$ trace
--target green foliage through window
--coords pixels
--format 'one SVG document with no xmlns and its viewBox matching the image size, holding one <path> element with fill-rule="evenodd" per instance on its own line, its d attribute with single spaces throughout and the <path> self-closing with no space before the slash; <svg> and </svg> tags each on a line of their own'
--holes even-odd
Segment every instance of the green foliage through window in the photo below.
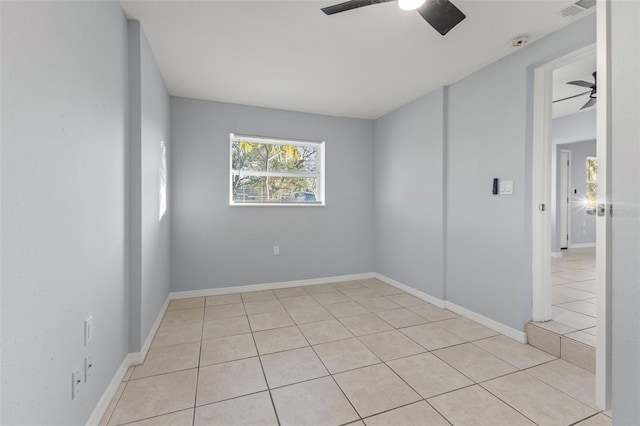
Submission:
<svg viewBox="0 0 640 426">
<path fill-rule="evenodd" d="M 299 203 L 318 204 L 322 202 L 321 191 L 322 180 L 321 167 L 323 143 L 314 142 L 288 141 L 247 136 L 231 135 L 231 204 Z"/>
<path fill-rule="evenodd" d="M 597 193 L 597 158 L 595 157 L 588 156 L 586 160 L 586 169 L 587 173 L 586 182 L 586 202 L 588 206 L 596 205 Z"/>
</svg>

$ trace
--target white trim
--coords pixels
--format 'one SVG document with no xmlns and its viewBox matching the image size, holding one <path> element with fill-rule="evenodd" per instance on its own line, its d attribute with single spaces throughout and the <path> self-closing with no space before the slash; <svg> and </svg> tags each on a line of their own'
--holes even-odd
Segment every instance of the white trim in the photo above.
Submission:
<svg viewBox="0 0 640 426">
<path fill-rule="evenodd" d="M 262 144 L 279 145 L 304 146 L 313 147 L 324 143 L 324 141 L 300 140 L 296 139 L 278 138 L 250 135 L 244 135 L 231 133 L 231 138 L 232 142 L 238 140 L 254 143 Z"/>
<path fill-rule="evenodd" d="M 572 179 L 571 181 L 573 164 L 572 161 L 572 150 L 568 149 L 560 149 L 560 159 L 562 159 L 562 153 L 567 154 L 567 158 L 568 164 L 566 167 L 566 174 L 567 172 L 566 180 L 567 186 L 566 190 L 568 201 L 566 202 L 567 224 L 567 247 L 565 248 L 570 248 L 571 244 L 572 231 L 572 209 L 573 203 L 571 190 L 572 186 Z M 562 174 L 562 165 L 560 165 L 560 170 Z M 562 175 L 560 178 L 560 184 L 562 181 Z M 560 243 L 560 249 L 564 248 Z M 562 226 L 560 226 L 560 230 L 562 231 Z M 562 204 L 565 202 L 561 200 Z M 562 217 L 561 219 L 560 219 L 562 224 Z M 562 193 L 562 187 L 561 190 Z"/>
<path fill-rule="evenodd" d="M 551 149 L 552 145 L 550 136 L 552 99 L 552 71 L 555 69 L 596 53 L 595 43 L 537 67 L 534 71 L 533 106 L 533 126 L 532 201 L 532 315 L 533 321 L 546 321 L 552 319 L 551 308 L 551 220 L 550 216 L 551 198 Z M 546 208 L 544 212 L 539 211 L 539 204 L 545 204 Z"/>
<path fill-rule="evenodd" d="M 527 339 L 526 332 L 518 330 L 465 308 L 449 301 L 444 301 L 408 286 L 390 278 L 374 272 L 374 278 L 378 279 L 384 282 L 441 308 L 447 309 L 497 332 L 521 343 L 527 343 Z"/>
<path fill-rule="evenodd" d="M 596 361 L 596 389 L 595 402 L 597 407 L 602 410 L 611 409 L 612 378 L 612 242 L 611 216 L 606 213 L 604 217 L 596 216 L 596 266 L 597 322 Z M 598 169 L 597 203 L 603 203 L 606 211 L 611 202 L 612 140 L 611 131 L 612 125 L 611 90 L 611 0 L 598 0 L 597 5 L 597 79 L 598 95 L 597 118 L 597 149 Z"/>
<path fill-rule="evenodd" d="M 86 424 L 89 425 L 98 425 L 102 419 L 108 408 L 110 403 L 115 395 L 129 367 L 143 364 L 153 339 L 166 312 L 171 298 L 167 297 L 164 304 L 159 313 L 146 339 L 141 351 L 127 354 L 115 374 L 113 378 L 103 393 L 100 399 L 94 408 Z"/>
<path fill-rule="evenodd" d="M 127 354 L 115 374 L 111 381 L 103 393 L 100 399 L 92 411 L 86 424 L 91 426 L 95 425 L 99 425 L 111 402 L 124 378 L 125 375 L 128 369 L 131 365 L 131 358 L 132 354 Z"/>
<path fill-rule="evenodd" d="M 139 352 L 131 353 L 129 355 L 131 358 L 131 366 L 141 365 L 144 361 L 149 350 L 154 337 L 167 310 L 170 300 L 170 295 L 166 300 L 157 317 L 146 339 L 144 344 Z"/>
<path fill-rule="evenodd" d="M 321 177 L 319 173 L 299 173 L 277 172 L 260 171 L 242 170 L 232 170 L 231 175 L 241 177 L 245 176 L 266 177 L 277 177 L 300 178 L 317 178 Z"/>
<path fill-rule="evenodd" d="M 409 286 L 399 282 L 393 279 L 377 273 L 374 273 L 373 277 L 421 299 L 438 307 L 444 309 L 446 303 L 445 301 L 413 288 Z"/>
<path fill-rule="evenodd" d="M 534 70 L 533 156 L 532 177 L 532 205 L 533 209 L 532 216 L 532 315 L 533 321 L 543 321 L 550 320 L 552 316 L 551 307 L 551 264 L 550 260 L 551 244 L 551 222 L 550 218 L 551 206 L 551 171 L 550 138 L 552 95 L 552 72 L 550 68 L 543 66 Z M 541 210 L 543 204 L 545 209 Z"/>
<path fill-rule="evenodd" d="M 593 243 L 570 243 L 569 248 L 568 246 L 569 249 L 584 248 L 596 247 L 596 243 L 595 242 Z"/>
<path fill-rule="evenodd" d="M 348 281 L 373 278 L 374 273 L 362 273 L 356 274 L 330 277 L 309 279 L 281 282 L 236 286 L 187 291 L 173 292 L 169 295 L 169 299 L 178 299 L 210 296 L 234 293 L 250 292 L 255 291 L 270 290 L 286 288 L 312 285 L 325 284 Z"/>
<path fill-rule="evenodd" d="M 526 332 L 518 330 L 504 324 L 465 308 L 448 301 L 445 301 L 445 308 L 495 331 L 520 343 L 527 344 L 527 337 Z"/>
<path fill-rule="evenodd" d="M 558 258 L 562 257 L 562 253 L 560 252 L 551 252 L 551 257 L 554 258 Z"/>
</svg>

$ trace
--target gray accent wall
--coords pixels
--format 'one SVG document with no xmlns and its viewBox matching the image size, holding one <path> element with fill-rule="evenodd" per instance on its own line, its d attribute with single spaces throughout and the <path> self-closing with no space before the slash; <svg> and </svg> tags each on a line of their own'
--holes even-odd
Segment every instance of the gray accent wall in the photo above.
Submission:
<svg viewBox="0 0 640 426">
<path fill-rule="evenodd" d="M 127 138 L 127 22 L 118 2 L 6 2 L 1 3 L 2 107 L 2 188 L 2 319 L 2 425 L 71 425 L 84 424 L 128 352 L 128 295 L 126 260 L 126 207 L 127 191 L 125 178 Z M 84 355 L 93 355 L 94 374 L 74 402 L 71 398 L 71 373 L 83 365 Z M 94 338 L 86 348 L 83 344 L 83 321 L 91 315 L 94 319 Z"/>
<path fill-rule="evenodd" d="M 446 300 L 518 330 L 531 318 L 531 218 L 533 213 L 531 200 L 532 128 L 532 74 L 535 67 L 595 42 L 595 15 L 590 15 L 492 64 L 443 90 L 433 92 L 375 121 L 375 199 L 376 271 L 432 295 Z M 514 181 L 514 195 L 499 196 L 491 194 L 493 178 Z"/>
<path fill-rule="evenodd" d="M 533 212 L 531 200 L 532 128 L 532 76 L 534 67 L 596 42 L 595 15 L 592 14 L 492 64 L 449 87 L 447 115 L 447 170 L 446 181 L 447 203 L 446 295 L 449 301 L 521 331 L 531 316 L 531 264 L 532 230 L 531 219 Z M 491 195 L 492 178 L 514 181 L 514 194 L 506 196 Z"/>
<path fill-rule="evenodd" d="M 596 217 L 586 213 L 585 201 L 586 197 L 586 161 L 588 156 L 596 156 L 596 140 L 581 142 L 567 144 L 561 144 L 556 146 L 556 155 L 559 160 L 561 150 L 567 150 L 571 152 L 570 168 L 569 211 L 570 218 L 569 223 L 569 247 L 576 244 L 595 244 L 596 240 Z M 560 196 L 560 179 L 556 179 L 556 205 L 559 206 L 561 201 Z M 558 248 L 560 244 L 560 234 L 558 231 L 553 238 L 558 241 L 553 241 Z M 560 215 L 556 215 L 556 229 L 560 230 Z M 560 163 L 558 160 L 556 168 L 556 177 L 560 174 Z"/>
<path fill-rule="evenodd" d="M 611 89 L 612 115 L 611 130 L 613 215 L 612 220 L 612 310 L 612 375 L 613 417 L 614 425 L 637 425 L 640 418 L 640 332 L 640 213 L 640 122 L 640 108 L 638 76 L 640 72 L 640 2 L 630 1 L 612 1 L 611 6 Z"/>
<path fill-rule="evenodd" d="M 551 251 L 554 253 L 561 253 L 559 232 L 560 226 L 560 217 L 557 208 L 559 201 L 559 186 L 560 184 L 558 178 L 560 169 L 558 159 L 559 151 L 556 146 L 559 144 L 570 144 L 578 142 L 592 141 L 596 139 L 596 108 L 553 119 L 552 123 L 551 134 L 552 143 L 555 147 L 552 151 L 552 169 L 553 171 L 551 179 L 552 191 L 551 214 L 552 222 Z M 593 237 L 591 242 L 595 242 L 595 220 L 593 226 Z M 587 218 L 587 228 L 590 220 Z M 594 147 L 593 151 L 595 154 L 596 150 Z"/>
<path fill-rule="evenodd" d="M 376 120 L 374 128 L 374 148 L 375 194 L 374 201 L 375 271 L 438 298 L 444 298 L 443 246 L 444 242 L 444 148 L 445 104 L 446 88 L 441 88 L 418 99 Z"/>
<path fill-rule="evenodd" d="M 129 21 L 129 109 L 130 113 L 129 138 L 129 196 L 130 280 L 130 309 L 129 328 L 130 352 L 140 351 L 169 294 L 170 284 L 170 216 L 168 211 L 161 219 L 159 215 L 160 189 L 161 141 L 165 144 L 168 152 L 170 146 L 169 115 L 170 111 L 169 96 L 139 21 Z"/>
<path fill-rule="evenodd" d="M 596 135 L 597 110 L 595 108 L 569 115 L 552 119 L 551 138 L 553 144 L 564 144 L 590 140 L 595 139 Z"/>
<path fill-rule="evenodd" d="M 316 278 L 368 272 L 373 270 L 373 239 L 372 235 L 373 209 L 373 123 L 368 120 L 341 118 L 171 97 L 172 179 L 171 254 L 172 292 Z M 326 142 L 326 207 L 248 206 L 229 207 L 230 133 L 320 141 Z M 280 246 L 280 256 L 273 256 L 273 245 Z"/>
</svg>

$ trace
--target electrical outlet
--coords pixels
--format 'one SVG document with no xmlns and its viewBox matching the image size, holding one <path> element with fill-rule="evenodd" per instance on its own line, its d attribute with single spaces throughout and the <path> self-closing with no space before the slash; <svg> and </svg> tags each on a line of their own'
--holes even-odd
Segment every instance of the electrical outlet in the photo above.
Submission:
<svg viewBox="0 0 640 426">
<path fill-rule="evenodd" d="M 93 363 L 92 356 L 90 355 L 85 357 L 84 362 L 84 382 L 86 383 L 92 375 L 93 371 Z"/>
<path fill-rule="evenodd" d="M 276 256 L 280 255 L 280 251 L 279 246 L 275 245 L 277 246 L 273 246 L 273 255 Z"/>
<path fill-rule="evenodd" d="M 77 368 L 72 374 L 72 400 L 74 400 L 78 398 L 80 391 L 81 384 L 83 383 L 83 376 L 80 368 Z"/>
<path fill-rule="evenodd" d="M 84 322 L 84 342 L 85 346 L 89 344 L 93 338 L 94 331 L 93 324 L 93 316 L 89 316 Z"/>
</svg>

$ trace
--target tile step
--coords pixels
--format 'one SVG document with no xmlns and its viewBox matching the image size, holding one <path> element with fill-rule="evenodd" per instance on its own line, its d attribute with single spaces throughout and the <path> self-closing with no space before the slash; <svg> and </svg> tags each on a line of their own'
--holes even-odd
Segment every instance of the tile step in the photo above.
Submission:
<svg viewBox="0 0 640 426">
<path fill-rule="evenodd" d="M 529 344 L 537 348 L 586 370 L 595 373 L 595 368 L 596 352 L 595 347 L 586 344 L 539 326 L 533 321 L 526 324 L 526 331 Z"/>
</svg>

